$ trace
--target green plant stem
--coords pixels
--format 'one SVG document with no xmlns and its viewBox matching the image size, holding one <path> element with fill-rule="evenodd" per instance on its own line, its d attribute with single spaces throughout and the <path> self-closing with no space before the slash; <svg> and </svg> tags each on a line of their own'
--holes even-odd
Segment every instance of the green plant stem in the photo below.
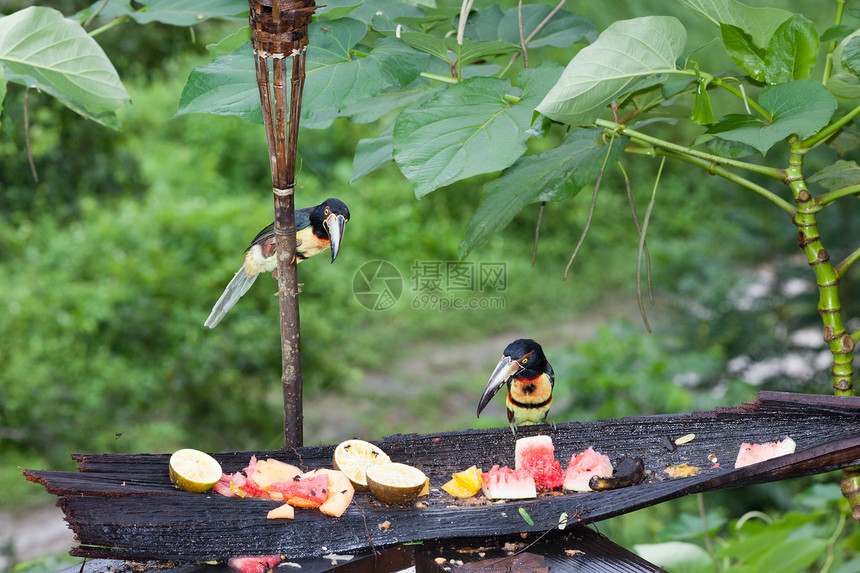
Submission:
<svg viewBox="0 0 860 573">
<path fill-rule="evenodd" d="M 787 181 L 795 199 L 797 210 L 793 220 L 798 229 L 797 241 L 815 275 L 819 293 L 818 311 L 824 324 L 823 336 L 828 345 L 833 357 L 832 373 L 834 393 L 838 395 L 854 395 L 853 382 L 853 360 L 855 343 L 844 327 L 839 291 L 840 277 L 821 241 L 817 225 L 817 212 L 821 210 L 818 203 L 808 190 L 802 173 L 803 163 L 806 151 L 802 143 L 795 141 L 791 146 L 789 166 L 786 170 Z"/>
<path fill-rule="evenodd" d="M 843 278 L 848 269 L 860 258 L 860 247 L 850 254 L 844 259 L 836 266 L 836 271 L 840 279 Z"/>
<path fill-rule="evenodd" d="M 825 66 L 822 78 L 822 84 L 827 85 L 832 72 L 833 58 L 833 54 L 837 46 L 837 42 L 835 40 L 830 42 L 825 60 Z M 841 24 L 845 3 L 846 5 L 847 0 L 835 0 L 837 5 L 836 14 L 834 20 L 834 25 L 837 26 Z"/>
<path fill-rule="evenodd" d="M 746 96 L 745 93 L 731 85 L 725 79 L 714 76 L 702 72 L 702 76 L 708 76 L 711 78 L 710 82 L 734 95 L 743 101 L 757 112 L 769 122 L 772 121 L 772 115 L 762 107 L 753 99 Z"/>
<path fill-rule="evenodd" d="M 841 197 L 853 195 L 860 193 L 860 183 L 842 188 L 820 195 L 817 200 L 818 204 L 822 207 L 828 206 Z"/>
<path fill-rule="evenodd" d="M 800 148 L 806 150 L 811 149 L 821 144 L 843 127 L 854 119 L 860 112 L 860 106 L 857 106 L 840 119 L 826 127 L 816 134 L 808 138 L 800 143 Z"/>
<path fill-rule="evenodd" d="M 126 14 L 124 16 L 117 18 L 98 28 L 90 32 L 89 33 L 90 37 L 94 37 L 115 27 L 120 25 L 130 19 L 130 15 Z"/>
<path fill-rule="evenodd" d="M 828 540 L 827 545 L 827 555 L 819 573 L 828 573 L 834 561 L 835 557 L 834 551 L 836 542 L 841 535 L 848 520 L 840 514 L 835 530 Z"/>
<path fill-rule="evenodd" d="M 456 84 L 460 82 L 457 78 L 426 72 L 422 72 L 419 74 L 421 78 L 422 77 L 433 80 L 439 81 L 450 84 Z"/>
<path fill-rule="evenodd" d="M 722 177 L 746 188 L 771 201 L 792 217 L 796 210 L 791 204 L 767 189 L 745 178 L 709 161 L 697 157 L 691 156 L 660 148 L 626 148 L 626 152 L 655 156 L 662 155 L 690 163 L 703 168 L 710 174 Z"/>
<path fill-rule="evenodd" d="M 698 158 L 711 163 L 733 167 L 767 176 L 784 181 L 785 177 L 785 170 L 769 167 L 722 157 L 692 149 L 657 138 L 631 129 L 621 124 L 601 119 L 597 119 L 594 124 L 628 136 L 633 140 L 651 146 L 673 151 L 678 154 Z"/>
</svg>

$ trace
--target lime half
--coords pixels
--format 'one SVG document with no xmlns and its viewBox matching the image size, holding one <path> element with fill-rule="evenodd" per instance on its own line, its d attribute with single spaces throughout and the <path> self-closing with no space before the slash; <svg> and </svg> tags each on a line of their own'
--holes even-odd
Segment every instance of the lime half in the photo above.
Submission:
<svg viewBox="0 0 860 573">
<path fill-rule="evenodd" d="M 202 492 L 208 490 L 222 478 L 222 470 L 220 465 L 214 458 L 203 452 L 193 449 L 181 449 L 172 454 L 169 463 L 169 470 L 170 480 L 181 490 L 192 492 Z"/>
</svg>

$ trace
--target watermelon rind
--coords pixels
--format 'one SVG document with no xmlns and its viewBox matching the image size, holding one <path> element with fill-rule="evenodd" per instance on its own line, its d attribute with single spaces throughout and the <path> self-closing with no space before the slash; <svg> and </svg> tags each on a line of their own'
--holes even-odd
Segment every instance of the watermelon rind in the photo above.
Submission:
<svg viewBox="0 0 860 573">
<path fill-rule="evenodd" d="M 740 468 L 774 458 L 789 454 L 794 453 L 796 449 L 796 444 L 792 438 L 787 436 L 782 441 L 759 444 L 742 443 L 735 464 L 735 468 Z"/>
<path fill-rule="evenodd" d="M 490 471 L 482 473 L 482 490 L 487 499 L 525 499 L 537 497 L 537 490 L 534 479 L 526 470 L 512 470 L 506 466 L 500 468 L 497 464 Z"/>
</svg>

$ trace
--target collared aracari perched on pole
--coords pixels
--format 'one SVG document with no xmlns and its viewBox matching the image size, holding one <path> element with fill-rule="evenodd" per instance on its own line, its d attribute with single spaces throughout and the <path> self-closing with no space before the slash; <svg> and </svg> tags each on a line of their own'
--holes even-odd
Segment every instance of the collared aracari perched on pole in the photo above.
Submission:
<svg viewBox="0 0 860 573">
<path fill-rule="evenodd" d="M 508 345 L 488 382 L 477 409 L 478 416 L 498 391 L 507 383 L 508 391 L 506 402 L 508 420 L 515 434 L 517 426 L 544 423 L 554 424 L 546 419 L 552 403 L 552 394 L 554 383 L 554 372 L 547 360 L 540 345 L 532 339 L 518 339 Z"/>
<path fill-rule="evenodd" d="M 314 207 L 295 210 L 297 252 L 296 259 L 300 262 L 331 247 L 331 262 L 333 263 L 339 253 L 346 224 L 349 220 L 350 214 L 346 205 L 338 199 L 331 198 Z M 260 274 L 272 271 L 273 278 L 277 278 L 277 255 L 275 243 L 274 222 L 259 232 L 246 250 L 244 263 L 224 291 L 204 324 L 213 329 L 234 305 L 248 290 Z"/>
</svg>

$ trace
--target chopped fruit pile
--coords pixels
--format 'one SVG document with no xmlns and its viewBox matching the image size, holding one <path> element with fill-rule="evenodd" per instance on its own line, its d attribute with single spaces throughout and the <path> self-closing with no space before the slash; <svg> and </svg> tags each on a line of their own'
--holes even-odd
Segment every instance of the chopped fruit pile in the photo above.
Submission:
<svg viewBox="0 0 860 573">
<path fill-rule="evenodd" d="M 169 462 L 169 476 L 172 483 L 178 488 L 185 491 L 199 493 L 211 488 L 221 479 L 222 471 L 220 464 L 214 458 L 203 452 L 193 449 L 181 449 L 171 455 Z"/>
<path fill-rule="evenodd" d="M 248 465 L 244 470 L 230 474 L 223 474 L 213 488 L 217 493 L 229 497 L 252 497 L 272 499 L 285 502 L 291 508 L 283 507 L 277 508 L 268 513 L 268 518 L 292 518 L 294 514 L 291 507 L 319 508 L 322 513 L 336 517 L 341 515 L 352 500 L 354 489 L 349 479 L 341 472 L 328 469 L 320 469 L 305 473 L 296 467 L 274 459 L 259 461 L 253 455 Z"/>
<path fill-rule="evenodd" d="M 442 486 L 443 490 L 455 497 L 466 498 L 476 495 L 482 489 L 482 471 L 475 466 L 472 466 L 466 470 L 452 474 L 452 479 Z"/>
<path fill-rule="evenodd" d="M 335 469 L 343 472 L 350 480 L 357 491 L 365 491 L 369 489 L 366 477 L 366 471 L 368 467 L 375 464 L 386 463 L 391 461 L 388 455 L 376 446 L 363 440 L 354 439 L 342 442 L 334 449 L 333 464 Z"/>
</svg>

